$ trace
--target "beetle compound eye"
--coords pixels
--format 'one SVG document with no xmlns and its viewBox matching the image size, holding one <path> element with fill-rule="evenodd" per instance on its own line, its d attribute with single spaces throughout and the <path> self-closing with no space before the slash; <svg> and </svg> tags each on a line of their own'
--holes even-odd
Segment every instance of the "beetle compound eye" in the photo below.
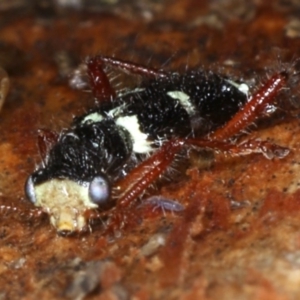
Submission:
<svg viewBox="0 0 300 300">
<path fill-rule="evenodd" d="M 96 176 L 91 182 L 89 188 L 89 196 L 92 202 L 93 202 L 99 205 L 102 205 L 107 203 L 109 199 L 110 195 L 110 186 L 108 181 L 104 178 L 100 176 Z"/>
<path fill-rule="evenodd" d="M 28 199 L 34 204 L 36 203 L 36 198 L 34 184 L 32 178 L 32 176 L 29 176 L 25 184 L 25 193 Z"/>
</svg>

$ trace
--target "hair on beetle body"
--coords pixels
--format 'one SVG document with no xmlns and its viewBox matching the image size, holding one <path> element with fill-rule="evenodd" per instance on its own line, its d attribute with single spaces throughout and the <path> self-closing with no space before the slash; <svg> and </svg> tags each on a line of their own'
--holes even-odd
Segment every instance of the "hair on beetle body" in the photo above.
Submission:
<svg viewBox="0 0 300 300">
<path fill-rule="evenodd" d="M 40 153 L 47 152 L 46 159 L 41 166 L 28 177 L 25 186 L 26 195 L 33 204 L 49 214 L 51 223 L 60 233 L 79 232 L 88 228 L 87 215 L 89 211 L 99 211 L 98 216 L 103 220 L 108 217 L 107 226 L 122 228 L 130 217 L 132 205 L 168 168 L 185 148 L 204 148 L 236 155 L 241 155 L 258 152 L 268 157 L 283 157 L 288 154 L 288 149 L 263 141 L 251 140 L 238 144 L 229 140 L 239 134 L 259 116 L 283 87 L 288 77 L 285 72 L 275 74 L 250 97 L 247 86 L 243 83 L 239 84 L 211 71 L 191 70 L 182 74 L 153 69 L 129 62 L 102 56 L 87 59 L 87 71 L 94 97 L 99 101 L 99 105 L 85 114 L 75 118 L 70 128 L 59 135 L 45 132 L 39 138 Z M 113 89 L 104 70 L 105 65 L 143 76 L 143 81 L 134 90 L 124 90 L 118 94 Z M 182 211 L 182 205 L 156 195 L 149 203 L 166 210 Z"/>
</svg>

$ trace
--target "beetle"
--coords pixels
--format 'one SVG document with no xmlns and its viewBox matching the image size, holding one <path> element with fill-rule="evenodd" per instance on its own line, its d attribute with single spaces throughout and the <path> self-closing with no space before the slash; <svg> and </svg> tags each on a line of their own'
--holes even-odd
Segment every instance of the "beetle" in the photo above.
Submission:
<svg viewBox="0 0 300 300">
<path fill-rule="evenodd" d="M 69 129 L 64 130 L 58 135 L 51 132 L 43 132 L 39 138 L 40 152 L 46 152 L 44 161 L 28 178 L 25 184 L 25 192 L 27 197 L 33 204 L 49 214 L 51 224 L 62 234 L 85 231 L 89 226 L 87 213 L 91 211 L 99 211 L 99 217 L 107 216 L 107 226 L 122 228 L 131 217 L 132 208 L 147 188 L 165 172 L 179 154 L 190 148 L 202 148 L 225 152 L 231 155 L 243 155 L 251 153 L 261 153 L 268 158 L 281 157 L 288 155 L 289 149 L 264 141 L 247 139 L 238 144 L 234 138 L 261 115 L 283 87 L 287 84 L 288 71 L 277 72 L 267 80 L 252 96 L 248 96 L 248 87 L 244 83 L 239 84 L 222 75 L 201 69 L 185 71 L 185 73 L 169 72 L 106 56 L 99 55 L 87 59 L 87 73 L 92 91 L 99 104 L 83 115 L 75 118 Z M 134 89 L 117 93 L 113 88 L 105 71 L 106 65 L 127 72 L 140 75 L 143 79 L 142 83 Z M 163 197 L 155 197 L 155 205 L 164 209 L 181 210 L 181 206 Z"/>
</svg>

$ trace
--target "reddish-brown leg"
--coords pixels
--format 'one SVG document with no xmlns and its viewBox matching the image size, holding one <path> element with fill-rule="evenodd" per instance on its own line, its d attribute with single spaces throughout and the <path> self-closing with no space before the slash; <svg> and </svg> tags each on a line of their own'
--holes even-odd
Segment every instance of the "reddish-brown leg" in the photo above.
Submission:
<svg viewBox="0 0 300 300">
<path fill-rule="evenodd" d="M 267 104 L 271 103 L 278 92 L 283 88 L 286 83 L 288 73 L 284 72 L 274 74 L 262 87 L 261 87 L 241 109 L 229 122 L 222 127 L 216 130 L 215 132 L 208 134 L 207 138 L 213 140 L 225 140 L 230 138 L 237 134 L 242 130 L 253 123 L 258 116 L 263 112 Z"/>
<path fill-rule="evenodd" d="M 142 194 L 144 190 L 160 176 L 164 172 L 174 159 L 175 155 L 185 146 L 192 146 L 220 151 L 223 153 L 227 153 L 230 155 L 247 155 L 253 153 L 261 153 L 270 158 L 277 157 L 281 158 L 287 155 L 289 151 L 287 148 L 281 147 L 270 143 L 266 141 L 250 140 L 244 143 L 236 145 L 226 142 L 212 140 L 190 139 L 174 139 L 165 143 L 157 152 L 134 169 L 123 179 L 116 183 L 116 187 L 118 194 L 118 198 L 116 207 L 122 209 L 130 206 L 133 201 Z"/>
<path fill-rule="evenodd" d="M 249 141 L 245 143 L 237 145 L 233 145 L 228 142 L 213 141 L 196 139 L 174 139 L 167 142 L 153 155 L 139 165 L 134 169 L 123 179 L 116 183 L 115 189 L 117 200 L 116 206 L 109 211 L 109 221 L 104 231 L 110 233 L 117 231 L 131 224 L 138 224 L 140 216 L 135 214 L 135 210 L 131 210 L 131 206 L 140 195 L 164 172 L 174 159 L 175 155 L 185 146 L 193 146 L 215 150 L 234 155 L 244 155 L 259 152 L 264 154 L 268 152 L 268 159 L 270 156 L 283 157 L 288 153 L 288 149 L 262 141 Z M 100 211 L 99 216 L 100 218 L 108 213 L 101 213 Z M 177 205 L 175 201 L 171 205 Z"/>
<path fill-rule="evenodd" d="M 137 64 L 123 60 L 120 60 L 112 57 L 102 56 L 97 56 L 93 58 L 95 62 L 96 63 L 100 65 L 104 65 L 103 64 L 119 68 L 119 69 L 130 72 L 130 73 L 148 77 L 156 78 L 159 77 L 166 77 L 167 75 L 164 71 L 156 69 L 143 66 L 144 65 Z"/>
<path fill-rule="evenodd" d="M 183 147 L 184 143 L 180 140 L 171 140 L 167 142 L 155 153 L 150 157 L 144 161 L 140 164 L 134 169 L 123 179 L 116 183 L 116 187 L 118 194 L 117 206 L 125 207 L 129 206 L 132 201 L 142 194 L 142 192 L 162 174 L 171 163 L 174 159 L 174 157 L 179 151 Z"/>
<path fill-rule="evenodd" d="M 223 142 L 215 140 L 204 140 L 190 139 L 186 139 L 184 144 L 202 148 L 206 148 L 214 150 L 217 152 L 222 150 L 222 153 L 227 154 L 231 156 L 238 156 L 247 155 L 255 153 L 262 154 L 268 159 L 278 158 L 282 158 L 286 156 L 291 151 L 287 148 L 265 141 L 251 139 L 243 141 L 242 143 L 234 144 L 225 141 Z"/>
<path fill-rule="evenodd" d="M 37 208 L 29 209 L 23 212 L 18 210 L 20 210 L 20 208 L 19 207 L 7 205 L 0 205 L 0 211 L 1 217 L 6 216 L 7 216 L 10 214 L 14 215 L 13 216 L 17 215 L 19 219 L 20 216 L 23 220 L 26 220 L 35 219 L 47 214 L 40 208 Z"/>
<path fill-rule="evenodd" d="M 167 75 L 162 71 L 145 67 L 141 65 L 121 60 L 116 59 L 111 57 L 101 56 L 96 56 L 87 60 L 87 72 L 90 79 L 90 84 L 95 98 L 100 101 L 113 99 L 116 97 L 116 93 L 112 87 L 106 74 L 103 69 L 105 65 L 116 67 L 123 70 L 131 73 L 154 78 L 160 77 L 164 77 Z"/>
<path fill-rule="evenodd" d="M 87 62 L 87 72 L 90 79 L 90 83 L 93 93 L 94 97 L 100 102 L 104 100 L 107 101 L 115 98 L 116 94 L 109 81 L 106 74 L 103 69 L 104 65 L 102 61 L 94 57 L 95 58 L 90 58 Z"/>
<path fill-rule="evenodd" d="M 130 208 L 130 206 L 143 192 L 152 183 L 162 174 L 174 159 L 174 157 L 179 150 L 183 147 L 182 141 L 176 140 L 172 140 L 165 143 L 159 150 L 146 160 L 144 161 L 134 169 L 123 179 L 116 183 L 115 188 L 114 186 L 115 197 L 117 197 L 117 204 L 110 212 L 109 222 L 104 232 L 113 232 L 138 221 L 139 216 L 136 215 Z"/>
</svg>

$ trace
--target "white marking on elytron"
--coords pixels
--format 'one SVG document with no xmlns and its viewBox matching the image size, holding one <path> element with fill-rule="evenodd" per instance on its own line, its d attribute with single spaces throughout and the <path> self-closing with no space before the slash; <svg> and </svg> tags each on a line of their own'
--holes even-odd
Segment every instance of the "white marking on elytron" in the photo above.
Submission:
<svg viewBox="0 0 300 300">
<path fill-rule="evenodd" d="M 249 93 L 249 87 L 246 83 L 242 83 L 240 84 L 230 80 L 226 79 L 227 82 L 231 84 L 231 85 L 235 87 L 240 91 L 245 94 L 248 99 Z"/>
<path fill-rule="evenodd" d="M 73 137 L 75 139 L 79 139 L 79 138 L 75 133 L 71 132 L 67 132 L 64 136 L 63 134 L 63 137 L 70 136 L 68 137 Z"/>
<path fill-rule="evenodd" d="M 80 184 L 68 179 L 59 180 L 61 179 L 53 179 L 35 186 L 35 191 L 36 201 L 35 206 L 42 207 L 45 212 L 49 213 L 51 224 L 59 231 L 81 231 L 88 225 L 83 213 L 88 209 L 99 207 L 95 203 L 91 202 L 89 198 L 88 191 L 89 183 Z"/>
<path fill-rule="evenodd" d="M 124 111 L 126 107 L 126 103 L 123 104 L 115 108 L 110 110 L 110 111 L 106 113 L 107 115 L 108 116 L 112 118 L 115 118 L 119 116 Z"/>
<path fill-rule="evenodd" d="M 243 83 L 239 85 L 238 89 L 248 97 L 249 93 L 249 86 L 245 83 Z"/>
<path fill-rule="evenodd" d="M 106 113 L 105 112 L 106 116 L 103 116 L 103 115 L 97 112 L 92 113 L 88 115 L 82 120 L 81 124 L 88 123 L 86 122 L 94 123 L 103 121 L 106 117 L 107 116 L 112 118 L 116 118 L 122 114 L 126 107 L 126 103 L 123 103 L 123 104 L 119 106 L 112 109 Z M 135 88 L 137 89 L 130 90 L 126 90 L 126 91 L 122 93 L 122 92 L 118 94 L 118 97 L 123 97 L 129 94 L 132 94 L 141 92 L 145 90 L 145 88 Z"/>
<path fill-rule="evenodd" d="M 88 123 L 86 122 L 95 123 L 100 122 L 104 120 L 106 117 L 97 112 L 93 112 L 85 117 L 82 121 L 81 124 Z M 125 102 L 124 104 L 112 109 L 106 113 L 107 116 L 111 118 L 115 118 L 121 114 L 124 110 L 126 106 Z"/>
<path fill-rule="evenodd" d="M 88 115 L 83 119 L 81 123 L 85 123 L 89 121 L 92 123 L 100 122 L 106 117 L 97 112 L 95 112 Z M 107 112 L 106 115 L 112 118 L 116 118 L 117 117 L 123 112 L 126 107 L 126 103 L 123 104 Z M 127 95 L 141 92 L 145 90 L 145 88 L 135 88 L 137 89 L 129 90 L 125 90 L 125 91 L 118 94 L 118 98 L 123 97 Z"/>
<path fill-rule="evenodd" d="M 154 150 L 151 145 L 152 144 L 151 142 L 147 140 L 148 136 L 148 135 L 142 132 L 141 133 L 140 127 L 137 116 L 135 115 L 131 115 L 133 116 L 122 116 L 116 119 L 115 123 L 119 126 L 123 127 L 123 128 L 129 132 L 132 138 L 133 142 L 133 151 L 136 153 L 148 153 Z"/>
<path fill-rule="evenodd" d="M 196 111 L 194 106 L 192 104 L 190 100 L 190 96 L 181 91 L 171 91 L 167 92 L 167 95 L 174 99 L 178 100 L 180 103 L 190 116 L 194 115 Z"/>
<path fill-rule="evenodd" d="M 92 113 L 88 115 L 83 119 L 81 123 L 86 123 L 90 121 L 92 123 L 101 122 L 104 118 L 105 117 L 100 114 L 96 112 L 95 112 L 93 113 Z"/>
<path fill-rule="evenodd" d="M 145 90 L 145 88 L 136 88 L 132 90 L 130 90 L 126 89 L 122 91 L 119 94 L 118 92 L 118 97 L 123 97 L 129 94 L 132 94 L 141 92 Z"/>
</svg>

